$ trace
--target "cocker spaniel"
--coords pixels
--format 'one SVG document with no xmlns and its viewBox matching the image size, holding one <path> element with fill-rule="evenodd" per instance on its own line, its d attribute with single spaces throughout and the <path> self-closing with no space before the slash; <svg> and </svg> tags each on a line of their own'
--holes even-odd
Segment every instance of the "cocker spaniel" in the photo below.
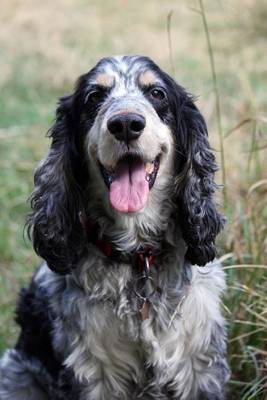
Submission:
<svg viewBox="0 0 267 400">
<path fill-rule="evenodd" d="M 32 211 L 28 219 L 28 230 L 36 252 L 46 261 L 37 269 L 29 288 L 22 290 L 17 309 L 17 321 L 22 329 L 15 349 L 6 351 L 0 362 L 0 400 L 131 400 L 135 399 L 148 400 L 222 400 L 229 372 L 225 356 L 225 323 L 220 311 L 220 297 L 225 287 L 225 277 L 219 262 L 215 258 L 215 238 L 223 226 L 224 220 L 217 211 L 214 200 L 216 162 L 209 145 L 206 124 L 190 95 L 149 58 L 138 56 L 118 56 L 102 59 L 92 70 L 79 78 L 74 93 L 60 99 L 55 122 L 50 131 L 52 142 L 48 156 L 38 167 L 35 174 L 35 189 L 31 199 Z"/>
</svg>

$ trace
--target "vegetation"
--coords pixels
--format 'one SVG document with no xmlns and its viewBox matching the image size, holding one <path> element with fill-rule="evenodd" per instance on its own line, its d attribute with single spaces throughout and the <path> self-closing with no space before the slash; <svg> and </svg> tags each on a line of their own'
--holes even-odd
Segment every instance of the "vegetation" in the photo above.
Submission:
<svg viewBox="0 0 267 400">
<path fill-rule="evenodd" d="M 267 5 L 265 0 L 235 0 L 228 2 L 205 0 L 201 1 L 153 0 L 139 1 L 113 0 L 66 0 L 39 2 L 32 0 L 21 2 L 14 0 L 1 0 L 0 51 L 2 62 L 0 66 L 0 211 L 0 352 L 16 342 L 17 332 L 13 319 L 16 297 L 20 287 L 27 283 L 38 260 L 23 234 L 24 219 L 29 207 L 26 201 L 32 190 L 32 175 L 37 162 L 46 154 L 50 142 L 44 136 L 54 117 L 56 98 L 71 92 L 76 77 L 90 68 L 103 55 L 128 53 L 149 55 L 191 92 L 198 95 L 198 104 L 208 123 L 211 141 L 224 175 L 218 172 L 217 183 L 226 185 L 217 198 L 229 222 L 218 240 L 219 252 L 228 280 L 228 288 L 223 304 L 229 327 L 229 360 L 233 370 L 227 398 L 244 400 L 267 399 L 267 153 L 267 104 L 266 87 Z M 215 69 L 211 72 L 211 56 Z M 222 147 L 224 151 L 223 161 L 221 155 Z"/>
</svg>

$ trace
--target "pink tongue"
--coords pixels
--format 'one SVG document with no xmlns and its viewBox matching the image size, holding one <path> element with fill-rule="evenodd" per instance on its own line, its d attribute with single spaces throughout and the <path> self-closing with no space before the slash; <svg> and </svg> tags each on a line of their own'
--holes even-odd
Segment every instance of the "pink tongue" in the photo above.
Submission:
<svg viewBox="0 0 267 400">
<path fill-rule="evenodd" d="M 124 212 L 136 212 L 143 208 L 147 202 L 149 191 L 149 184 L 146 179 L 146 174 L 145 167 L 144 163 L 140 160 L 135 160 L 130 162 L 130 163 L 125 160 L 119 162 L 116 168 L 116 176 L 115 180 L 111 183 L 110 190 L 110 201 L 112 205 L 117 211 Z"/>
</svg>

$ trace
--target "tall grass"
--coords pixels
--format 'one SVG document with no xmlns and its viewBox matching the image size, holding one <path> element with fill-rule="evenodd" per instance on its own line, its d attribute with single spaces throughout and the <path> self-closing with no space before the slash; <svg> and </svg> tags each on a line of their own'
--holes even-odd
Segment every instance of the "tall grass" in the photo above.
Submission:
<svg viewBox="0 0 267 400">
<path fill-rule="evenodd" d="M 211 43 L 210 35 L 207 21 L 206 16 L 204 4 L 202 0 L 199 0 L 200 12 L 201 18 L 202 16 L 203 25 L 206 37 L 210 62 L 211 72 L 213 85 L 213 89 L 215 97 L 216 110 L 216 115 L 218 134 L 220 146 L 220 151 L 221 163 L 222 175 L 223 191 L 224 207 L 227 207 L 227 195 L 226 174 L 225 165 L 224 146 L 223 133 L 221 117 L 221 109 L 219 91 L 217 76 L 214 59 L 213 51 Z"/>
<path fill-rule="evenodd" d="M 199 12 L 202 18 L 203 26 L 207 42 L 216 107 L 216 115 L 220 148 L 222 174 L 224 209 L 232 228 L 233 236 L 231 242 L 227 241 L 225 235 L 223 245 L 229 252 L 221 258 L 225 265 L 224 269 L 229 271 L 229 289 L 225 299 L 225 308 L 228 317 L 230 334 L 229 347 L 230 361 L 232 376 L 228 391 L 228 397 L 244 400 L 267 399 L 267 272 L 266 257 L 267 235 L 267 178 L 257 181 L 247 188 L 240 205 L 242 209 L 239 218 L 233 217 L 232 210 L 234 204 L 228 203 L 227 188 L 227 180 L 224 151 L 224 140 L 227 134 L 223 132 L 219 88 L 214 58 L 214 52 L 211 44 L 210 33 L 203 0 L 199 0 Z M 267 146 L 263 141 L 262 146 L 258 139 L 259 125 L 260 119 L 248 116 L 227 133 L 232 134 L 239 129 L 246 123 L 251 122 L 251 144 L 248 152 L 247 167 L 247 173 L 248 179 L 253 164 L 261 170 L 258 152 Z M 265 116 L 261 121 L 266 122 Z M 265 172 L 267 177 L 267 163 Z"/>
</svg>

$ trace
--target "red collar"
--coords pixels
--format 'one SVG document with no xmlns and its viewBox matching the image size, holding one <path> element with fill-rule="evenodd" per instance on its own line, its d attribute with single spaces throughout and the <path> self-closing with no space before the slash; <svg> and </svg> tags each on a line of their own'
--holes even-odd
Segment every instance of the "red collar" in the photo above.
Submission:
<svg viewBox="0 0 267 400">
<path fill-rule="evenodd" d="M 113 243 L 109 241 L 104 238 L 98 239 L 99 228 L 97 223 L 92 223 L 83 212 L 80 212 L 79 218 L 82 225 L 86 233 L 88 241 L 98 247 L 103 253 L 103 254 L 109 258 L 119 262 L 125 262 L 137 265 L 143 269 L 147 266 L 151 267 L 154 262 L 155 262 L 156 254 L 152 247 L 139 248 L 134 251 L 125 253 L 119 251 Z"/>
<path fill-rule="evenodd" d="M 98 247 L 108 258 L 118 262 L 122 262 L 129 263 L 134 266 L 137 266 L 139 270 L 138 275 L 133 281 L 132 290 L 137 299 L 138 305 L 138 310 L 142 321 L 148 319 L 150 315 L 150 300 L 156 292 L 161 293 L 161 289 L 156 286 L 153 279 L 150 274 L 150 268 L 154 262 L 156 257 L 155 251 L 149 247 L 143 248 L 139 248 L 132 252 L 123 253 L 117 249 L 113 243 L 108 241 L 103 238 L 99 239 L 99 227 L 97 224 L 93 224 L 87 217 L 85 213 L 80 212 L 80 221 L 86 233 L 88 241 Z"/>
</svg>

